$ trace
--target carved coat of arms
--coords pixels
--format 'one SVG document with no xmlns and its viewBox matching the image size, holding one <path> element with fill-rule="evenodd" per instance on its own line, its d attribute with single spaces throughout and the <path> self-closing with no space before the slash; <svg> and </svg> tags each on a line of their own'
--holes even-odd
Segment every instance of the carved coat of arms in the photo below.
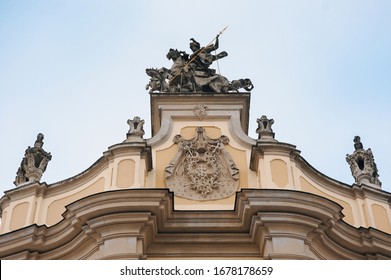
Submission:
<svg viewBox="0 0 391 280">
<path fill-rule="evenodd" d="M 178 151 L 176 155 L 165 169 L 166 185 L 177 195 L 185 198 L 197 200 L 213 200 L 228 197 L 235 193 L 238 187 L 239 171 L 229 153 L 224 149 L 224 145 L 228 144 L 229 140 L 225 135 L 217 139 L 212 139 L 205 135 L 205 129 L 199 126 L 196 130 L 197 136 L 189 140 L 185 140 L 182 136 L 178 135 L 174 136 L 174 143 L 178 144 Z"/>
</svg>

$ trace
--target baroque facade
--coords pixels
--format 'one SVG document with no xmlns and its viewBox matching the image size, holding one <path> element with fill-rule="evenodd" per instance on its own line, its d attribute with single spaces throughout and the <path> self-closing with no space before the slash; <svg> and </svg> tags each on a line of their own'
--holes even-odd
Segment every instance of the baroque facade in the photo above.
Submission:
<svg viewBox="0 0 391 280">
<path fill-rule="evenodd" d="M 355 138 L 354 152 L 346 157 L 356 183 L 349 185 L 326 176 L 311 166 L 301 155 L 294 145 L 277 141 L 272 126 L 274 121 L 266 116 L 258 117 L 258 140 L 248 136 L 251 81 L 247 79 L 229 80 L 209 68 L 212 62 L 227 56 L 224 51 L 212 57 L 209 51 L 217 49 L 218 41 L 202 49 L 193 38 L 191 42 L 192 55 L 171 49 L 167 57 L 174 61 L 171 69 L 146 69 L 151 79 L 146 88 L 150 90 L 152 138 L 144 139 L 143 121 L 139 116 L 128 120 L 129 130 L 124 141 L 109 147 L 91 167 L 75 176 L 57 183 L 50 184 L 39 182 L 51 155 L 42 149 L 43 134 L 38 136 L 35 149 L 29 147 L 15 180 L 16 188 L 8 190 L 0 200 L 2 222 L 0 230 L 0 259 L 195 259 L 391 259 L 391 215 L 390 204 L 391 194 L 382 190 L 371 149 L 364 150 L 360 138 Z M 26 176 L 28 165 L 35 170 L 36 177 Z M 237 92 L 241 87 L 248 92 Z"/>
</svg>

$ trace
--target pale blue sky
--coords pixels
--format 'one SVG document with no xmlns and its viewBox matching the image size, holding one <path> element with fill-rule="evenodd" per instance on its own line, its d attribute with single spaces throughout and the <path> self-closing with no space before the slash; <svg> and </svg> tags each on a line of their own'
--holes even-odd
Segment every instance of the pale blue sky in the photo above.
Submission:
<svg viewBox="0 0 391 280">
<path fill-rule="evenodd" d="M 221 73 L 229 79 L 251 78 L 255 86 L 252 92 L 249 136 L 256 138 L 256 119 L 264 114 L 275 120 L 274 129 L 277 140 L 296 145 L 306 160 L 324 174 L 348 184 L 354 181 L 345 159 L 346 154 L 353 151 L 353 136 L 360 135 L 365 148 L 372 148 L 384 190 L 391 192 L 391 153 L 390 149 L 391 129 L 391 1 L 324 0 L 292 1 L 199 1 L 82 1 L 34 1 L 0 0 L 0 141 L 3 156 L 0 165 L 0 191 L 13 188 L 13 180 L 27 146 L 32 146 L 39 131 L 45 135 L 45 149 L 54 155 L 42 180 L 50 184 L 82 172 L 97 160 L 109 146 L 123 141 L 128 129 L 127 120 L 137 115 L 146 120 L 146 138 L 150 137 L 149 95 L 145 89 L 148 79 L 144 69 L 151 67 L 171 67 L 165 56 L 170 47 L 188 51 L 189 38 L 194 37 L 202 44 L 210 42 L 219 31 L 229 25 L 220 40 L 220 48 L 230 55 L 219 62 Z"/>
</svg>

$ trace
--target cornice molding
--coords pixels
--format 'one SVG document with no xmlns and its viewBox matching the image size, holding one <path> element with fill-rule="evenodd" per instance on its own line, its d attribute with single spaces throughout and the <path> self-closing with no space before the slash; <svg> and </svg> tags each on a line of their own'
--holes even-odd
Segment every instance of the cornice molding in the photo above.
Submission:
<svg viewBox="0 0 391 280">
<path fill-rule="evenodd" d="M 67 206 L 67 210 L 63 215 L 64 219 L 56 225 L 50 227 L 34 225 L 0 236 L 0 258 L 5 259 L 33 258 L 37 259 L 98 258 L 135 258 L 198 257 L 202 258 L 223 257 L 239 257 L 276 259 L 290 256 L 267 251 L 266 243 L 283 236 L 301 240 L 314 252 L 312 258 L 355 259 L 391 259 L 391 235 L 372 228 L 354 228 L 343 221 L 342 207 L 332 201 L 316 195 L 297 191 L 270 189 L 246 189 L 237 193 L 235 209 L 231 211 L 177 211 L 173 209 L 173 194 L 165 189 L 131 189 L 99 193 L 79 200 Z M 142 245 L 137 252 L 129 252 L 129 256 L 125 254 L 103 256 L 98 254 L 100 246 L 108 239 L 122 238 L 124 236 L 138 240 Z M 291 258 L 307 258 L 292 252 Z"/>
</svg>

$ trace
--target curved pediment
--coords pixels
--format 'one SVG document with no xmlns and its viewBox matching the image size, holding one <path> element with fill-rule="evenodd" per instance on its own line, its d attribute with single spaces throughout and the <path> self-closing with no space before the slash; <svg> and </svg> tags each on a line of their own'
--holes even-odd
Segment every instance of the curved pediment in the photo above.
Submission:
<svg viewBox="0 0 391 280">
<path fill-rule="evenodd" d="M 0 236 L 1 259 L 108 259 L 131 258 L 135 259 L 196 257 L 207 258 L 242 257 L 260 259 L 280 259 L 285 257 L 300 259 L 365 259 L 370 258 L 391 259 L 391 240 L 391 235 L 373 229 L 355 228 L 342 221 L 341 206 L 322 197 L 307 193 L 285 190 L 243 190 L 236 195 L 235 209 L 230 211 L 177 211 L 173 209 L 173 194 L 165 190 L 121 190 L 101 193 L 86 197 L 68 205 L 61 222 L 50 227 L 33 225 L 15 232 Z M 304 255 L 300 252 L 291 251 L 298 243 L 304 244 L 310 254 Z M 284 238 L 284 248 L 277 246 L 280 238 Z M 110 250 L 106 244 L 106 240 L 110 240 Z M 370 243 L 364 241 L 370 238 Z"/>
</svg>

